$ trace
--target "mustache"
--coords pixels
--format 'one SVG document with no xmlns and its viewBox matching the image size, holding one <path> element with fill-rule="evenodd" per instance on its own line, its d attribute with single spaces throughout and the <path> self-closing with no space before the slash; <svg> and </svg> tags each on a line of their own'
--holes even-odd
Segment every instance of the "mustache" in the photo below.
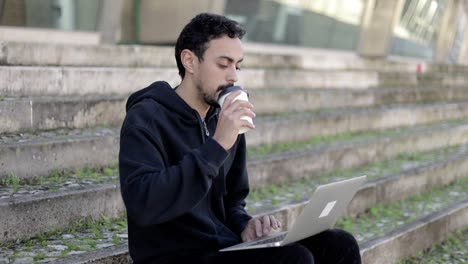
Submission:
<svg viewBox="0 0 468 264">
<path fill-rule="evenodd" d="M 234 86 L 234 84 L 224 84 L 226 85 L 221 85 L 217 88 L 217 92 L 223 91 L 224 90 L 230 87 Z"/>
</svg>

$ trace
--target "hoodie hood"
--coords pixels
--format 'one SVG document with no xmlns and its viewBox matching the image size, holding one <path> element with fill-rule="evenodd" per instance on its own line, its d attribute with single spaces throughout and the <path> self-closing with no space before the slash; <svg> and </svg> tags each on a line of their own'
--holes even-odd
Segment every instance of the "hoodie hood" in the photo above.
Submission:
<svg viewBox="0 0 468 264">
<path fill-rule="evenodd" d="M 157 102 L 166 108 L 176 113 L 184 119 L 189 120 L 197 120 L 197 112 L 186 103 L 175 91 L 167 82 L 162 81 L 158 81 L 153 83 L 149 86 L 134 93 L 127 99 L 126 109 L 127 113 L 135 104 L 147 99 L 151 99 Z M 207 118 L 210 118 L 217 114 L 218 108 L 211 107 L 207 115 Z"/>
</svg>

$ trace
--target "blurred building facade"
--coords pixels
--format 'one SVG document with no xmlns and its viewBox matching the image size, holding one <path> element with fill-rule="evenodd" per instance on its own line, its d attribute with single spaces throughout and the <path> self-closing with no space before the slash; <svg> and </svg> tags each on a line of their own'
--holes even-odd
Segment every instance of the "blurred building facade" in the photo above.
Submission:
<svg viewBox="0 0 468 264">
<path fill-rule="evenodd" d="M 247 29 L 246 41 L 250 42 L 348 51 L 372 58 L 385 58 L 389 56 L 411 57 L 439 63 L 468 64 L 468 0 L 173 0 L 169 1 L 163 0 L 0 0 L 0 41 L 68 41 L 74 43 L 174 44 L 178 34 L 191 17 L 200 12 L 209 12 L 223 14 L 242 23 Z"/>
</svg>

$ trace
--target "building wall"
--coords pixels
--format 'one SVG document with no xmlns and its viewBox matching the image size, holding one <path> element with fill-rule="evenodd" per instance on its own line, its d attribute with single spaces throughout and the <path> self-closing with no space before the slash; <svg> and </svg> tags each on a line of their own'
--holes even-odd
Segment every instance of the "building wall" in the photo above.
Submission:
<svg viewBox="0 0 468 264">
<path fill-rule="evenodd" d="M 246 42 L 271 43 L 316 48 L 338 49 L 357 53 L 365 57 L 384 58 L 393 55 L 415 57 L 423 60 L 448 63 L 466 62 L 468 40 L 467 25 L 468 0 L 279 0 L 200 0 L 196 1 L 176 0 L 167 1 L 159 0 L 0 0 L 0 26 L 6 26 L 57 29 L 61 30 L 99 32 L 105 42 L 153 44 L 174 44 L 181 29 L 195 14 L 202 12 L 223 14 L 243 24 L 247 28 Z"/>
</svg>

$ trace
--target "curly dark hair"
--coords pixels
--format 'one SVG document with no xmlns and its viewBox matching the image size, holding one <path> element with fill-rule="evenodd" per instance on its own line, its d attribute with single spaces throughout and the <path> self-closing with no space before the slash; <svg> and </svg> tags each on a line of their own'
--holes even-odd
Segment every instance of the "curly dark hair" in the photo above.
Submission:
<svg viewBox="0 0 468 264">
<path fill-rule="evenodd" d="M 194 17 L 182 30 L 177 40 L 175 47 L 175 56 L 180 76 L 184 79 L 185 73 L 185 69 L 182 64 L 180 55 L 183 49 L 188 49 L 195 53 L 199 60 L 203 62 L 203 55 L 207 48 L 207 43 L 211 40 L 219 38 L 226 35 L 232 38 L 238 37 L 241 40 L 245 33 L 245 29 L 237 22 L 221 15 L 206 13 L 201 13 Z"/>
</svg>

